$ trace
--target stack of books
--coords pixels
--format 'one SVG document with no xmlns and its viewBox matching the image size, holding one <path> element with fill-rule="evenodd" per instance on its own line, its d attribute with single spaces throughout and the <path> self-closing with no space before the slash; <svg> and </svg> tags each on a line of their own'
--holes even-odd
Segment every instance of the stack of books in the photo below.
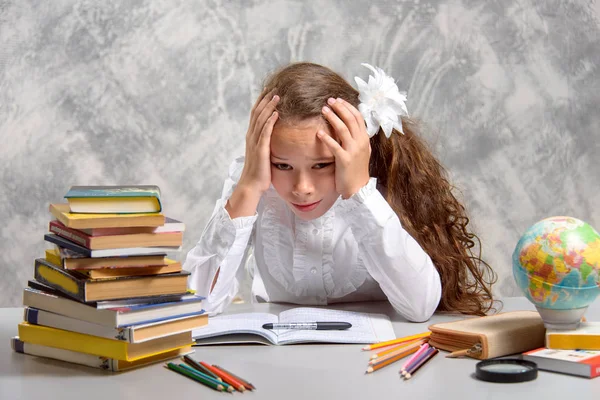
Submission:
<svg viewBox="0 0 600 400">
<path fill-rule="evenodd" d="M 587 378 L 594 378 L 600 376 L 600 322 L 582 322 L 578 328 L 574 330 L 560 330 L 550 329 L 546 330 L 545 343 L 545 347 L 530 351 L 523 354 L 523 359 L 535 362 L 539 369 L 554 372 L 579 376 Z"/>
<path fill-rule="evenodd" d="M 24 321 L 18 327 L 19 336 L 12 338 L 12 347 L 17 352 L 56 359 L 114 371 L 121 371 L 182 356 L 192 352 L 192 330 L 205 326 L 209 321 L 202 307 L 202 298 L 186 290 L 188 273 L 182 270 L 181 264 L 167 257 L 167 253 L 179 251 L 183 240 L 184 223 L 163 216 L 159 188 L 155 186 L 75 186 L 65 196 L 67 204 L 50 204 L 49 210 L 54 218 L 49 223 L 49 233 L 44 236 L 49 245 L 44 258 L 35 259 L 34 278 L 24 290 Z"/>
</svg>

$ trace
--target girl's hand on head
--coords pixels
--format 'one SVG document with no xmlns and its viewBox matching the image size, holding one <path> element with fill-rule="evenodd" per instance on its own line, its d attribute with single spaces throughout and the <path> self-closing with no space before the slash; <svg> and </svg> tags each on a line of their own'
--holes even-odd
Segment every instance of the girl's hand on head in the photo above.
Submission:
<svg viewBox="0 0 600 400">
<path fill-rule="evenodd" d="M 273 127 L 278 118 L 278 114 L 275 110 L 277 104 L 279 100 L 279 96 L 275 95 L 275 88 L 269 92 L 260 96 L 251 111 L 249 126 L 246 137 L 245 164 L 238 185 L 255 192 L 256 194 L 261 195 L 268 189 L 271 183 L 270 146 L 270 141 Z"/>
<path fill-rule="evenodd" d="M 371 151 L 370 143 L 365 123 L 361 114 L 354 106 L 342 99 L 329 98 L 327 106 L 323 107 L 322 113 L 330 124 L 340 140 L 341 144 L 322 130 L 317 133 L 318 138 L 328 147 L 335 157 L 335 179 L 336 189 L 343 199 L 348 199 L 369 182 L 369 163 Z"/>
<path fill-rule="evenodd" d="M 275 95 L 275 89 L 265 94 L 261 95 L 253 107 L 246 138 L 245 162 L 240 179 L 225 207 L 231 219 L 246 216 L 251 216 L 255 214 L 261 196 L 269 187 L 271 183 L 270 140 L 274 124 L 278 118 L 278 113 L 274 110 L 279 100 L 279 96 Z"/>
</svg>

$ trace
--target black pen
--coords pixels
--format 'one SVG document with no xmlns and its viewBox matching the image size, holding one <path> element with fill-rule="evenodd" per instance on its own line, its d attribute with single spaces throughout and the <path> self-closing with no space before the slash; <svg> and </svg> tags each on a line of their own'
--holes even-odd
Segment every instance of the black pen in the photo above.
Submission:
<svg viewBox="0 0 600 400">
<path fill-rule="evenodd" d="M 349 329 L 352 325 L 346 322 L 331 322 L 326 321 L 322 322 L 307 322 L 285 323 L 268 323 L 263 325 L 262 328 L 271 330 L 282 329 L 314 330 L 342 330 Z"/>
</svg>

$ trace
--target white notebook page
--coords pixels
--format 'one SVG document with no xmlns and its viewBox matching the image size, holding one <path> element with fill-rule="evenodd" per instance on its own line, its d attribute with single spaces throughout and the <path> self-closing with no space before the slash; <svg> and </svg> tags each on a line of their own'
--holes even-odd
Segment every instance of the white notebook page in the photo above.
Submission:
<svg viewBox="0 0 600 400">
<path fill-rule="evenodd" d="M 346 330 L 281 330 L 277 332 L 280 344 L 306 342 L 352 343 L 373 343 L 395 339 L 396 337 L 391 323 L 388 316 L 381 314 L 363 313 L 357 312 L 306 307 L 299 307 L 282 312 L 279 316 L 279 323 L 294 322 L 313 322 L 326 321 L 349 322 L 353 326 Z"/>
<path fill-rule="evenodd" d="M 207 325 L 201 328 L 196 329 L 192 331 L 192 336 L 194 340 L 230 334 L 256 334 L 264 337 L 273 343 L 277 343 L 277 335 L 272 331 L 264 329 L 261 326 L 266 323 L 277 323 L 279 318 L 275 315 L 267 313 L 239 313 L 241 314 L 219 315 L 214 317 L 210 317 Z"/>
</svg>

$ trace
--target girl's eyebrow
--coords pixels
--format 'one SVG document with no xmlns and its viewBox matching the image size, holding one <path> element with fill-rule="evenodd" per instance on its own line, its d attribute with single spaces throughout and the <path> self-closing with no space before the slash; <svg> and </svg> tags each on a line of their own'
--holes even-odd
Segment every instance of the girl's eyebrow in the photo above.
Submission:
<svg viewBox="0 0 600 400">
<path fill-rule="evenodd" d="M 333 156 L 331 157 L 324 157 L 312 158 L 308 158 L 312 161 L 328 161 L 326 162 L 334 161 L 335 159 Z"/>
<path fill-rule="evenodd" d="M 331 157 L 319 157 L 315 158 L 309 157 L 308 159 L 312 161 L 331 162 L 332 162 L 336 159 L 333 156 Z M 271 154 L 271 157 L 281 160 L 288 160 L 288 158 L 286 158 L 280 157 L 274 154 Z"/>
</svg>

